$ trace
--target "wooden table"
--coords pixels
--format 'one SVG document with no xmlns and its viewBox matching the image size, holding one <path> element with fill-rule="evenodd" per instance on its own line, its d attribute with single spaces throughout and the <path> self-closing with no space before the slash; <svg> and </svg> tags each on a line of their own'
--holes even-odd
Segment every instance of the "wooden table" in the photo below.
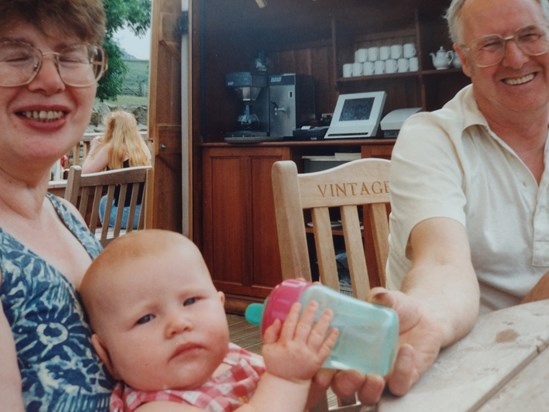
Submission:
<svg viewBox="0 0 549 412">
<path fill-rule="evenodd" d="M 549 410 L 549 391 L 547 387 L 549 380 L 549 350 L 545 350 L 549 343 L 549 300 L 514 307 L 494 312 L 481 316 L 473 331 L 460 341 L 443 351 L 431 369 L 427 372 L 407 395 L 401 398 L 386 395 L 377 406 L 377 411 L 384 412 L 475 411 L 536 411 Z"/>
</svg>

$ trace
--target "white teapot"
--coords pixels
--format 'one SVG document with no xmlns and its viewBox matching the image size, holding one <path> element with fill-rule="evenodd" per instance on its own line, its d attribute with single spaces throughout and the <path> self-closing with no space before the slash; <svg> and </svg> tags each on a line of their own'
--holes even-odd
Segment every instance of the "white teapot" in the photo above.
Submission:
<svg viewBox="0 0 549 412">
<path fill-rule="evenodd" d="M 452 51 L 447 51 L 441 46 L 436 53 L 430 53 L 434 66 L 437 70 L 448 69 L 452 61 L 454 56 Z"/>
<path fill-rule="evenodd" d="M 462 68 L 462 64 L 458 54 L 456 52 L 452 51 L 451 52 L 453 57 L 452 58 L 452 63 L 453 67 L 457 69 L 461 69 Z"/>
</svg>

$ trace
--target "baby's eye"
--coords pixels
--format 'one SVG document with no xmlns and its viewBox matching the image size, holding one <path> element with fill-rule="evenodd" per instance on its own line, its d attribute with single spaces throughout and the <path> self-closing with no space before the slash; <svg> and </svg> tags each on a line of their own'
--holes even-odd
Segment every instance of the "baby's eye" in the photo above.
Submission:
<svg viewBox="0 0 549 412">
<path fill-rule="evenodd" d="M 137 320 L 136 324 L 141 325 L 147 323 L 151 321 L 155 318 L 155 316 L 151 314 L 148 314 L 142 317 Z"/>
<path fill-rule="evenodd" d="M 186 306 L 191 305 L 195 303 L 200 299 L 197 297 L 192 297 L 185 300 L 184 299 L 183 306 Z"/>
</svg>

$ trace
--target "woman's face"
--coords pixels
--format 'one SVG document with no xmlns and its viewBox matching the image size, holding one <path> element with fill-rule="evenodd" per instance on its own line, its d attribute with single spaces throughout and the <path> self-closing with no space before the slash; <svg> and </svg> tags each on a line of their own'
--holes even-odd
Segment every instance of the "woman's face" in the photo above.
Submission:
<svg viewBox="0 0 549 412">
<path fill-rule="evenodd" d="M 32 82 L 24 86 L 10 87 L 0 87 L 0 167 L 4 172 L 13 171 L 20 176 L 17 168 L 23 168 L 28 174 L 49 173 L 50 166 L 80 140 L 89 122 L 97 85 L 80 88 L 66 86 L 61 79 L 52 56 L 47 56 L 43 61 L 41 69 Z M 20 22 L 0 30 L 0 40 L 16 40 L 28 43 L 44 53 L 56 52 L 70 45 L 83 43 L 76 36 L 72 38 L 57 32 L 54 28 L 48 28 L 47 36 L 28 23 Z"/>
</svg>

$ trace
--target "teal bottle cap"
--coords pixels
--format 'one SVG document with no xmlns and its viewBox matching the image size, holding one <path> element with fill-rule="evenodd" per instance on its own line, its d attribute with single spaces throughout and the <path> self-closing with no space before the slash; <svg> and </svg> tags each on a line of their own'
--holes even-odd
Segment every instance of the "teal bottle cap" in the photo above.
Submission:
<svg viewBox="0 0 549 412">
<path fill-rule="evenodd" d="M 245 313 L 245 319 L 251 324 L 259 326 L 261 322 L 263 316 L 264 308 L 264 304 L 258 303 L 252 303 L 246 308 Z"/>
</svg>

